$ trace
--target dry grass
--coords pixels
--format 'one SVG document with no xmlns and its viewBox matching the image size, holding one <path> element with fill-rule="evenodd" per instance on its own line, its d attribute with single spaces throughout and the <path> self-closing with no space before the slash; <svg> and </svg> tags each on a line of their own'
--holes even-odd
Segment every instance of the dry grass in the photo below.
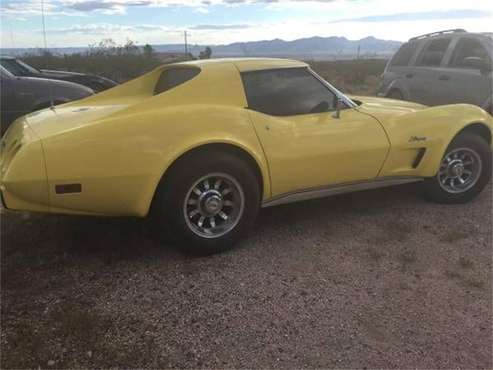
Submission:
<svg viewBox="0 0 493 370">
<path fill-rule="evenodd" d="M 386 60 L 380 59 L 370 59 L 368 60 L 327 61 L 309 62 L 310 66 L 319 74 L 336 87 L 346 93 L 360 95 L 375 95 L 379 84 L 379 76 L 383 73 L 386 64 Z"/>
</svg>

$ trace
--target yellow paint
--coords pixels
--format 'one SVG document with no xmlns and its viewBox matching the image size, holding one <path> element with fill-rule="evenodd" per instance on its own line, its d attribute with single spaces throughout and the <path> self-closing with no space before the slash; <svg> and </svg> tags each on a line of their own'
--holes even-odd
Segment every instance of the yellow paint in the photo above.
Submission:
<svg viewBox="0 0 493 370">
<path fill-rule="evenodd" d="M 273 68 L 305 67 L 303 62 L 271 59 L 230 59 L 192 62 L 163 66 L 139 78 L 89 98 L 33 113 L 17 120 L 2 139 L 0 188 L 7 206 L 12 209 L 75 214 L 146 216 L 159 181 L 171 164 L 184 153 L 203 145 L 218 143 L 233 145 L 245 151 L 258 164 L 263 180 L 263 200 L 289 192 L 313 187 L 375 178 L 379 176 L 433 176 L 447 145 L 461 129 L 472 123 L 481 123 L 492 129 L 492 117 L 478 108 L 467 104 L 430 108 L 415 104 L 375 98 L 354 97 L 364 103 L 360 107 L 342 110 L 340 119 L 333 118 L 331 113 L 303 115 L 290 117 L 273 117 L 245 109 L 247 104 L 239 72 Z M 154 86 L 162 71 L 171 68 L 201 68 L 201 73 L 188 82 L 157 96 L 153 95 Z M 81 183 L 83 192 L 71 194 L 55 194 L 55 185 Z M 427 149 L 421 165 L 413 170 L 412 163 L 418 150 L 423 147 Z M 426 141 L 410 142 L 412 136 L 426 137 Z"/>
</svg>

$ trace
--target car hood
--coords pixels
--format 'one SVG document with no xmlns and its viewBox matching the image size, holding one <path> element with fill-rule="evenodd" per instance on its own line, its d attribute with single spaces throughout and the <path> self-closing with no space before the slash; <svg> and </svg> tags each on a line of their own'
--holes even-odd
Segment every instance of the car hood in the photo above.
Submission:
<svg viewBox="0 0 493 370">
<path fill-rule="evenodd" d="M 43 70 L 45 69 L 39 71 L 46 76 L 52 78 L 62 78 L 74 76 L 84 76 L 85 74 L 74 72 L 61 71 L 51 70 Z"/>
<path fill-rule="evenodd" d="M 80 84 L 74 82 L 62 80 L 45 78 L 46 77 L 33 77 L 27 76 L 29 77 L 19 77 L 24 81 L 28 82 L 30 84 L 38 86 L 44 86 L 47 88 L 53 88 L 61 91 L 63 90 L 67 90 L 80 91 L 88 94 L 89 95 L 93 94 L 92 89 Z"/>
<path fill-rule="evenodd" d="M 54 79 L 73 82 L 88 86 L 97 90 L 98 92 L 117 85 L 116 82 L 105 77 L 95 75 L 79 73 L 75 72 L 57 71 L 51 70 L 40 70 L 41 73 L 38 77 Z"/>
<path fill-rule="evenodd" d="M 427 108 L 427 106 L 416 103 L 399 100 L 384 98 L 364 96 L 350 96 L 351 100 L 358 104 L 360 109 L 370 114 L 378 116 L 381 115 L 398 115 L 416 112 Z"/>
</svg>

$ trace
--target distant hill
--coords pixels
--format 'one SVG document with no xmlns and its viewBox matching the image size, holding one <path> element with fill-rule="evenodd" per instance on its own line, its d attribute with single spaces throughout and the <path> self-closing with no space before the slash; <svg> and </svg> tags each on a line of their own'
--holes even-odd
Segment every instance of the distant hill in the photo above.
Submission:
<svg viewBox="0 0 493 370">
<path fill-rule="evenodd" d="M 243 56 L 260 57 L 294 57 L 302 59 L 325 59 L 352 58 L 359 54 L 362 57 L 388 57 L 396 51 L 402 43 L 398 41 L 382 40 L 371 36 L 358 40 L 349 40 L 344 37 L 316 37 L 305 38 L 289 41 L 278 39 L 260 41 L 240 42 L 224 45 L 210 45 L 214 57 L 239 57 Z M 184 52 L 185 44 L 164 44 L 162 45 L 152 45 L 157 52 L 175 53 Z M 88 48 L 76 47 L 64 48 L 49 49 L 53 52 L 71 54 L 84 51 Z M 23 54 L 27 52 L 34 52 L 38 49 L 1 49 L 2 54 Z M 189 45 L 188 50 L 196 57 L 207 45 Z"/>
<path fill-rule="evenodd" d="M 359 40 L 349 40 L 344 37 L 317 37 L 304 38 L 291 41 L 285 41 L 280 39 L 234 43 L 226 45 L 210 45 L 214 56 L 279 56 L 320 59 L 327 57 L 337 58 L 338 57 L 356 56 L 358 53 L 358 47 L 360 56 L 388 56 L 392 54 L 399 48 L 402 43 L 398 41 L 381 40 L 373 37 L 369 37 Z M 184 45 L 156 45 L 155 50 L 162 52 L 173 52 L 184 49 Z M 194 45 L 189 47 L 189 51 L 196 55 L 206 46 L 200 45 Z"/>
</svg>

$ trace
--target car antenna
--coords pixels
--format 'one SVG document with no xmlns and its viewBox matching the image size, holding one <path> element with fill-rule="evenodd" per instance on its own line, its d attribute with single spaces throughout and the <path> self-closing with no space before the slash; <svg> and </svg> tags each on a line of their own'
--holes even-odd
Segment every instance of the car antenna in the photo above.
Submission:
<svg viewBox="0 0 493 370">
<path fill-rule="evenodd" d="M 50 109 L 52 110 L 56 109 L 55 108 L 53 97 L 53 87 L 50 83 Z"/>
</svg>

